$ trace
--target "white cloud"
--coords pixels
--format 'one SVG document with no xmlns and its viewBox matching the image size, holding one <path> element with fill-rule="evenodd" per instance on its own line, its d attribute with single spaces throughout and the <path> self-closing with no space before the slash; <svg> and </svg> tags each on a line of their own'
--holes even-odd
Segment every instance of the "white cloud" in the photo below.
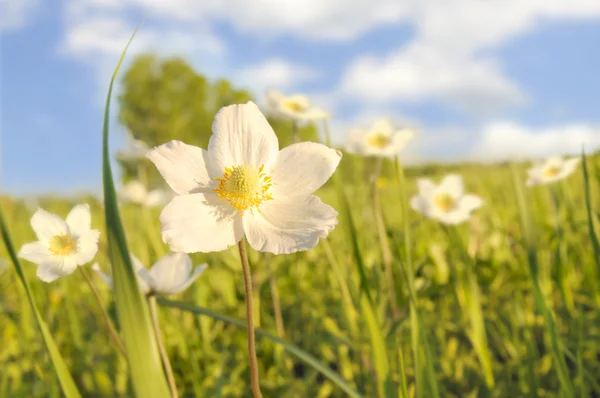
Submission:
<svg viewBox="0 0 600 398">
<path fill-rule="evenodd" d="M 37 16 L 37 12 L 41 4 L 40 0 L 0 0 L 0 32 L 20 29 L 28 24 Z"/>
<path fill-rule="evenodd" d="M 588 153 L 600 148 L 600 127 L 587 124 L 572 124 L 539 128 L 526 127 L 512 122 L 501 121 L 492 123 L 484 128 L 480 138 L 471 153 L 472 158 L 478 160 L 491 161 L 513 159 L 531 159 L 547 157 L 553 155 L 580 154 L 583 145 Z"/>
<path fill-rule="evenodd" d="M 260 95 L 264 94 L 265 90 L 271 88 L 282 90 L 287 90 L 292 89 L 299 84 L 316 79 L 319 75 L 317 71 L 306 66 L 295 64 L 279 58 L 272 58 L 260 64 L 251 66 L 243 66 L 236 76 L 236 80 L 241 84 L 251 88 L 256 94 Z"/>
</svg>

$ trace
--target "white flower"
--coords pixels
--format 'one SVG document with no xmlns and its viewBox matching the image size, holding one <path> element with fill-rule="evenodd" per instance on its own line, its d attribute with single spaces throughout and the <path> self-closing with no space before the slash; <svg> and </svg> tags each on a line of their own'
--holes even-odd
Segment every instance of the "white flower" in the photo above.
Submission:
<svg viewBox="0 0 600 398">
<path fill-rule="evenodd" d="M 74 207 L 68 215 L 65 222 L 59 217 L 40 208 L 36 211 L 31 220 L 31 225 L 36 234 L 39 241 L 23 245 L 18 255 L 25 260 L 38 264 L 37 275 L 42 281 L 51 282 L 74 271 L 76 267 L 91 261 L 98 249 L 99 230 L 91 230 L 91 217 L 90 208 L 86 203 Z"/>
<path fill-rule="evenodd" d="M 127 161 L 131 161 L 135 160 L 144 159 L 147 152 L 148 152 L 149 148 L 143 141 L 138 140 L 134 138 L 129 134 L 128 137 L 128 147 L 123 150 L 118 152 L 116 156 L 118 160 Z"/>
<path fill-rule="evenodd" d="M 472 212 L 482 206 L 483 202 L 480 197 L 470 194 L 464 194 L 463 189 L 463 182 L 461 176 L 454 174 L 450 174 L 445 177 L 437 187 L 430 179 L 418 179 L 419 194 L 415 196 L 411 199 L 411 207 L 415 210 L 430 218 L 436 219 L 445 224 L 459 224 L 469 219 Z"/>
<path fill-rule="evenodd" d="M 559 156 L 549 158 L 544 162 L 538 164 L 529 169 L 528 172 L 529 177 L 527 183 L 528 186 L 532 186 L 552 183 L 563 179 L 573 173 L 580 161 L 580 158 L 576 157 L 569 159 L 564 159 Z"/>
<path fill-rule="evenodd" d="M 207 264 L 199 265 L 192 272 L 192 264 L 191 259 L 186 253 L 170 253 L 158 260 L 148 271 L 139 259 L 130 253 L 133 267 L 141 290 L 144 294 L 165 295 L 171 295 L 180 293 L 189 287 L 199 276 L 206 268 Z M 113 282 L 111 277 L 101 271 L 97 262 L 91 268 L 112 288 Z"/>
<path fill-rule="evenodd" d="M 348 152 L 358 154 L 364 156 L 370 156 L 393 157 L 403 150 L 413 137 L 415 133 L 413 129 L 405 128 L 396 128 L 389 119 L 383 119 L 375 122 L 369 130 L 353 129 L 350 133 L 347 148 Z"/>
<path fill-rule="evenodd" d="M 163 206 L 170 200 L 168 193 L 160 189 L 156 189 L 148 192 L 145 186 L 139 181 L 131 181 L 124 186 L 119 193 L 119 197 L 124 201 L 148 207 L 154 207 Z"/>
<path fill-rule="evenodd" d="M 341 153 L 318 143 L 306 142 L 291 145 L 280 151 L 277 137 L 266 119 L 254 103 L 249 103 L 224 107 L 216 114 L 207 151 L 178 141 L 171 141 L 152 150 L 148 155 L 172 189 L 178 194 L 163 210 L 160 216 L 163 240 L 170 245 L 172 251 L 188 253 L 221 251 L 239 242 L 245 235 L 251 247 L 256 250 L 280 254 L 311 249 L 336 226 L 338 213 L 312 194 L 330 178 L 340 161 Z"/>
<path fill-rule="evenodd" d="M 329 118 L 329 113 L 321 109 L 312 106 L 310 100 L 307 96 L 300 94 L 296 94 L 289 96 L 287 96 L 275 90 L 269 90 L 266 95 L 266 104 L 271 111 L 276 115 L 299 121 L 308 121 L 321 120 Z"/>
</svg>

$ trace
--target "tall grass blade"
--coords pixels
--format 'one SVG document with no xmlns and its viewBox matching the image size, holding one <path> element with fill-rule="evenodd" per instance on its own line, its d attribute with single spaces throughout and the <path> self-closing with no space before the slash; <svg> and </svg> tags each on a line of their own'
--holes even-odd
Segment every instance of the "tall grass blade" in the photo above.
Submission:
<svg viewBox="0 0 600 398">
<path fill-rule="evenodd" d="M 546 330 L 550 338 L 553 359 L 561 387 L 565 395 L 570 398 L 574 397 L 574 391 L 564 356 L 561 342 L 558 335 L 554 318 L 552 312 L 547 304 L 539 283 L 538 274 L 539 269 L 537 255 L 537 250 L 534 240 L 533 228 L 530 220 L 522 182 L 516 169 L 513 164 L 512 171 L 517 203 L 520 215 L 523 235 L 525 242 L 527 253 L 527 260 L 530 278 L 532 283 L 534 300 L 537 308 L 544 318 Z"/>
<path fill-rule="evenodd" d="M 40 329 L 43 339 L 56 373 L 63 392 L 67 398 L 79 398 L 81 395 L 64 361 L 52 336 L 35 303 L 32 292 L 27 281 L 11 241 L 8 229 L 5 224 L 2 212 L 0 210 L 0 228 L 3 240 L 8 253 L 16 269 L 18 277 L 22 284 L 27 294 L 27 298 L 34 313 L 36 321 Z"/>
<path fill-rule="evenodd" d="M 128 42 L 115 69 L 111 79 L 106 100 L 103 129 L 103 177 L 106 229 L 109 255 L 114 283 L 114 290 L 117 313 L 128 356 L 132 382 L 137 396 L 147 398 L 155 397 L 160 398 L 170 396 L 169 391 L 155 339 L 148 307 L 144 296 L 140 290 L 137 281 L 132 265 L 117 204 L 115 189 L 110 163 L 109 150 L 109 127 L 110 103 L 113 85 L 128 48 L 141 24 L 142 20 Z"/>
<path fill-rule="evenodd" d="M 263 330 L 256 328 L 254 333 L 258 336 L 265 337 L 274 343 L 282 346 L 286 350 L 297 357 L 327 378 L 352 398 L 362 398 L 362 395 L 354 389 L 338 374 L 310 354 L 293 344 Z M 213 312 L 205 308 L 195 306 L 185 303 L 173 301 L 158 297 L 157 301 L 159 305 L 166 307 L 175 308 L 195 314 L 207 316 L 213 319 L 237 326 L 241 328 L 247 328 L 246 322 L 228 316 Z"/>
<path fill-rule="evenodd" d="M 592 244 L 596 267 L 591 267 L 590 277 L 592 278 L 592 284 L 594 291 L 597 306 L 600 306 L 600 244 L 594 226 L 594 215 L 592 210 L 589 178 L 589 174 L 587 166 L 587 160 L 584 152 L 582 149 L 581 159 L 584 181 L 584 186 L 586 207 L 589 233 Z"/>
</svg>

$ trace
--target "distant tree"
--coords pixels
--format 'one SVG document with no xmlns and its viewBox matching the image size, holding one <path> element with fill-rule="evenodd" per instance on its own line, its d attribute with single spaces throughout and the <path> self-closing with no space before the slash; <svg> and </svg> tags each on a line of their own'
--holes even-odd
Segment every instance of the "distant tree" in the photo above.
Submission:
<svg viewBox="0 0 600 398">
<path fill-rule="evenodd" d="M 176 139 L 189 144 L 206 148 L 211 134 L 211 126 L 216 113 L 222 106 L 243 103 L 253 99 L 248 91 L 236 89 L 226 80 L 222 79 L 212 83 L 205 77 L 197 72 L 182 58 L 162 58 L 152 53 L 137 56 L 122 78 L 123 90 L 119 98 L 120 109 L 119 120 L 132 137 L 145 143 L 151 147 Z M 123 168 L 123 177 L 125 181 L 142 176 L 152 186 L 160 185 L 161 181 L 153 165 L 148 162 L 139 163 L 120 159 L 119 162 Z M 291 144 L 291 122 L 269 119 L 278 136 L 282 147 Z M 300 129 L 300 135 L 303 140 L 318 140 L 315 128 L 311 125 Z"/>
</svg>

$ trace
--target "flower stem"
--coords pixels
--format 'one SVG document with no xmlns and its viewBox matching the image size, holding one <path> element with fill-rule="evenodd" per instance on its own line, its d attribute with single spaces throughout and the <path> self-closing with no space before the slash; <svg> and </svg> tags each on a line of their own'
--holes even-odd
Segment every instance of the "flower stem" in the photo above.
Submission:
<svg viewBox="0 0 600 398">
<path fill-rule="evenodd" d="M 260 390 L 258 368 L 255 346 L 255 338 L 253 316 L 253 306 L 252 283 L 249 265 L 244 238 L 238 242 L 238 247 L 244 276 L 244 280 L 246 301 L 246 309 L 248 352 L 250 364 L 251 378 L 251 385 L 254 398 L 263 398 Z"/>
<path fill-rule="evenodd" d="M 167 378 L 168 383 L 172 398 L 178 398 L 178 394 L 174 376 L 173 372 L 164 343 L 162 335 L 160 328 L 158 316 L 158 311 L 156 301 L 156 297 L 152 295 L 153 296 L 148 297 L 149 307 L 156 339 L 160 354 L 163 365 Z"/>
<path fill-rule="evenodd" d="M 292 122 L 292 135 L 293 143 L 299 143 L 300 141 L 299 131 L 297 122 L 294 119 Z"/>
<path fill-rule="evenodd" d="M 92 279 L 84 270 L 83 267 L 77 267 L 89 286 L 97 302 L 110 335 L 116 345 L 118 349 L 125 358 L 127 358 L 127 354 L 123 344 L 119 336 L 117 331 L 104 308 L 102 302 L 100 295 L 96 286 Z"/>
<path fill-rule="evenodd" d="M 269 282 L 273 304 L 273 307 L 277 331 L 280 338 L 285 338 L 285 331 L 282 313 L 278 287 L 277 282 L 270 263 L 270 257 L 264 252 L 265 256 L 263 258 L 269 277 Z"/>
</svg>

